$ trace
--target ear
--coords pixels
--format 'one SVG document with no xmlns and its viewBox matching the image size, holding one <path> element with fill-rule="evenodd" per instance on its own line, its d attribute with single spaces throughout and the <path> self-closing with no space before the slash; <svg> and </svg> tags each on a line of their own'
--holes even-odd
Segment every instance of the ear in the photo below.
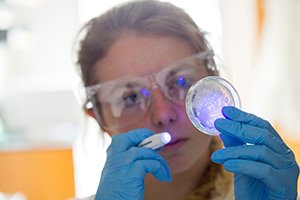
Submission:
<svg viewBox="0 0 300 200">
<path fill-rule="evenodd" d="M 96 115 L 93 110 L 91 101 L 89 100 L 88 100 L 84 103 L 83 108 L 84 112 L 89 116 L 93 118 L 97 121 Z"/>
<path fill-rule="evenodd" d="M 105 132 L 106 132 L 111 136 L 109 129 L 103 127 L 96 117 L 96 115 L 93 110 L 92 108 L 86 108 L 85 106 L 84 111 L 87 115 L 91 117 L 97 122 L 100 127 L 100 129 L 101 129 Z"/>
<path fill-rule="evenodd" d="M 84 112 L 89 116 L 93 118 L 97 121 L 95 114 L 92 108 L 84 108 Z"/>
</svg>

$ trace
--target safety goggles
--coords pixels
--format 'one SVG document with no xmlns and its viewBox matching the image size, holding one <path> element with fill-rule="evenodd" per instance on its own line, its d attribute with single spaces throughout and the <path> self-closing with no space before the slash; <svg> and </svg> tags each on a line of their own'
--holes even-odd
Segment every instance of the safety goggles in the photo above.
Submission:
<svg viewBox="0 0 300 200">
<path fill-rule="evenodd" d="M 87 87 L 86 90 L 88 99 L 91 103 L 92 108 L 98 120 L 103 127 L 109 127 L 113 129 L 125 127 L 138 122 L 146 115 L 151 103 L 151 92 L 156 89 L 160 89 L 170 102 L 184 106 L 187 92 L 194 82 L 208 75 L 208 70 L 212 71 L 216 71 L 216 67 L 213 58 L 213 53 L 209 51 L 205 51 L 200 53 L 199 53 L 175 62 L 170 65 L 165 67 L 159 71 L 142 77 L 130 75 L 122 77 L 119 79 L 101 83 Z"/>
</svg>

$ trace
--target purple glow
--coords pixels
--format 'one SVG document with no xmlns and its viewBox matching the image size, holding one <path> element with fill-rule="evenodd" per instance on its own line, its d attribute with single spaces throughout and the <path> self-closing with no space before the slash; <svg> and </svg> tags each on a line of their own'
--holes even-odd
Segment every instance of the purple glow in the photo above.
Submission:
<svg viewBox="0 0 300 200">
<path fill-rule="evenodd" d="M 186 81 L 184 77 L 180 76 L 176 81 L 178 85 L 183 86 L 186 84 Z"/>
<path fill-rule="evenodd" d="M 201 101 L 197 107 L 196 113 L 196 117 L 197 117 L 199 121 L 205 128 L 216 131 L 216 130 L 214 126 L 214 121 L 219 118 L 224 118 L 221 112 L 221 111 L 224 106 L 228 106 L 228 97 L 224 97 L 224 94 L 213 90 L 205 96 L 203 96 Z"/>
<path fill-rule="evenodd" d="M 232 106 L 240 108 L 240 101 L 239 96 L 235 89 L 229 82 L 222 78 L 218 76 L 209 76 L 199 80 L 199 81 L 191 86 L 187 94 L 186 99 L 186 111 L 189 118 L 193 125 L 201 132 L 210 135 L 216 135 L 220 134 L 218 130 L 214 127 L 214 123 L 216 119 L 224 117 L 221 111 L 224 106 Z"/>
<path fill-rule="evenodd" d="M 150 92 L 145 88 L 142 88 L 140 91 L 144 96 L 149 97 L 150 96 Z"/>
</svg>

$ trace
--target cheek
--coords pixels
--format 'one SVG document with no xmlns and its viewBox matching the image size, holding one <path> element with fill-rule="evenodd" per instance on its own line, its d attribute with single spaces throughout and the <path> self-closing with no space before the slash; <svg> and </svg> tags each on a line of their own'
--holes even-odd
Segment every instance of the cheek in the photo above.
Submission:
<svg viewBox="0 0 300 200">
<path fill-rule="evenodd" d="M 198 154 L 202 154 L 203 152 L 207 152 L 208 149 L 209 151 L 212 141 L 212 137 L 210 136 L 204 135 L 204 134 L 200 132 L 195 132 L 191 137 L 191 142 L 190 147 L 192 151 L 198 152 Z"/>
<path fill-rule="evenodd" d="M 192 124 L 189 119 L 187 114 L 185 105 L 183 106 L 178 106 L 177 113 L 178 111 L 179 119 L 192 126 Z"/>
<path fill-rule="evenodd" d="M 135 129 L 140 128 L 147 128 L 147 126 L 138 126 L 133 124 L 133 125 L 123 127 L 119 128 L 121 127 L 113 127 L 115 128 L 109 127 L 106 129 L 110 136 L 111 136 L 122 133 L 126 133 Z"/>
<path fill-rule="evenodd" d="M 189 144 L 187 148 L 187 152 L 188 150 L 191 154 L 190 155 L 194 157 L 201 157 L 205 154 L 206 154 L 211 151 L 211 146 L 213 138 L 198 131 L 194 132 L 193 132 L 190 138 Z"/>
<path fill-rule="evenodd" d="M 207 155 L 210 151 L 213 138 L 214 137 L 205 134 L 199 131 L 192 125 L 187 117 L 187 116 L 182 120 L 184 120 L 185 126 L 188 133 L 189 139 L 189 144 L 187 145 L 186 152 L 188 154 L 186 154 L 191 160 L 195 159 L 197 160 L 207 156 Z"/>
<path fill-rule="evenodd" d="M 210 147 L 213 139 L 213 137 L 205 134 L 196 129 L 188 120 L 189 125 L 186 125 L 189 127 L 190 133 L 190 150 L 199 155 L 200 156 L 204 154 L 205 152 L 210 151 Z"/>
</svg>

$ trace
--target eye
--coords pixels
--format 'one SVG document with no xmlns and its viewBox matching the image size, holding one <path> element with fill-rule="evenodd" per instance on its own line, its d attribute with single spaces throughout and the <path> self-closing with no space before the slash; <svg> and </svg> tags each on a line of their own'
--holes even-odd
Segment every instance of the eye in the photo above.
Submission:
<svg viewBox="0 0 300 200">
<path fill-rule="evenodd" d="M 182 76 L 181 76 L 177 78 L 175 82 L 178 86 L 182 87 L 186 86 L 187 82 L 186 78 Z"/>
<path fill-rule="evenodd" d="M 191 85 L 193 81 L 190 79 L 186 77 L 182 76 L 178 76 L 174 81 L 172 87 L 179 88 L 189 88 Z"/>
<path fill-rule="evenodd" d="M 142 97 L 141 96 L 139 93 L 132 93 L 130 94 L 129 94 L 123 97 L 122 102 L 126 103 L 125 104 L 125 106 L 132 106 L 136 105 L 140 102 Z"/>
</svg>

